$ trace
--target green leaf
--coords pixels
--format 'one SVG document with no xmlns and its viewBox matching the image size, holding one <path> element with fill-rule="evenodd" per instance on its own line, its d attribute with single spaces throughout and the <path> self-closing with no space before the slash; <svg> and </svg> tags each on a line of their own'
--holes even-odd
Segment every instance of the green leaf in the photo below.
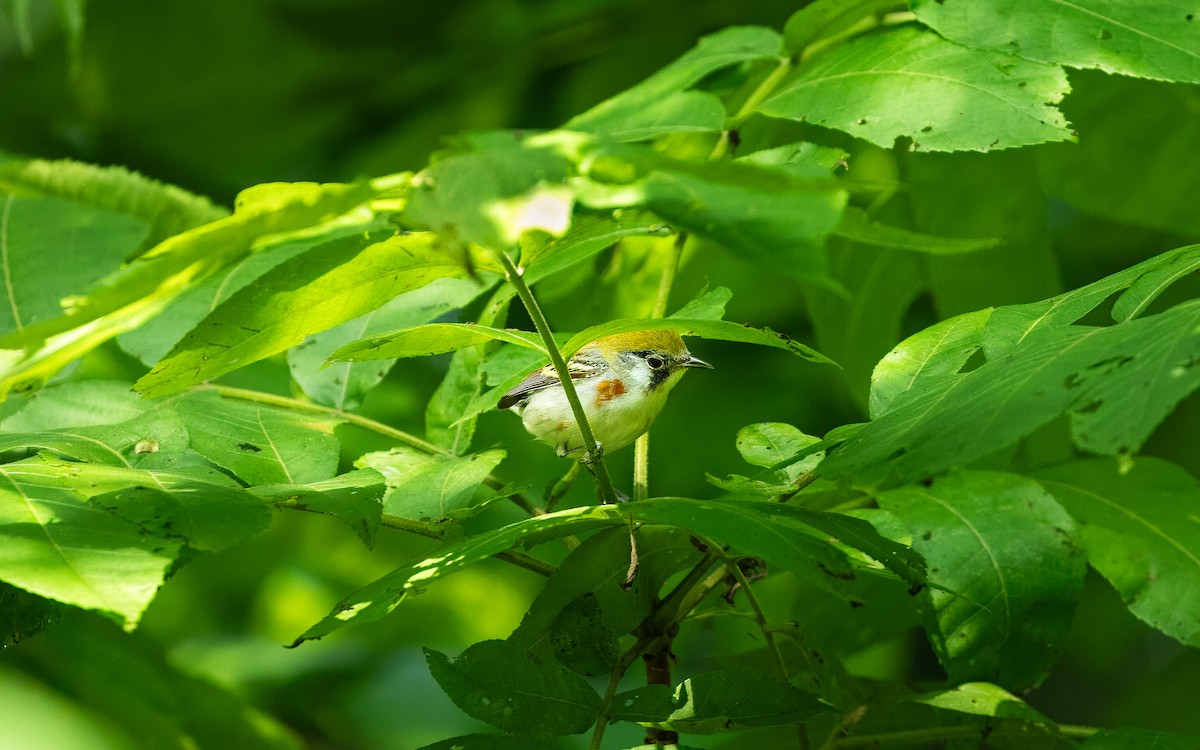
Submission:
<svg viewBox="0 0 1200 750">
<path fill-rule="evenodd" d="M 440 548 L 435 555 L 409 566 L 402 567 L 363 587 L 342 600 L 331 614 L 310 628 L 293 643 L 293 648 L 304 641 L 323 637 L 352 622 L 369 622 L 389 613 L 405 599 L 438 580 L 521 544 L 527 548 L 543 542 L 595 528 L 625 523 L 612 506 L 576 508 L 543 515 L 505 526 Z"/>
<path fill-rule="evenodd" d="M 525 271 L 523 277 L 530 286 L 592 257 L 626 237 L 647 237 L 664 236 L 670 230 L 663 222 L 652 214 L 642 211 L 617 210 L 606 216 L 582 214 L 573 219 L 571 229 L 560 237 L 545 234 L 529 233 L 522 238 L 521 245 L 522 250 L 521 259 Z M 510 296 L 515 294 L 511 285 L 506 285 Z"/>
<path fill-rule="evenodd" d="M 0 647 L 6 648 L 40 632 L 62 620 L 67 607 L 58 602 L 34 595 L 26 591 L 0 582 Z"/>
<path fill-rule="evenodd" d="M 383 499 L 383 510 L 388 514 L 416 521 L 436 522 L 473 513 L 488 498 L 475 499 L 477 489 L 506 455 L 505 451 L 496 449 L 460 457 L 447 458 L 432 456 L 403 448 L 397 448 L 390 451 L 365 454 L 354 463 L 357 467 L 374 469 L 382 474 L 387 482 L 388 490 Z"/>
<path fill-rule="evenodd" d="M 1002 241 L 995 238 L 972 239 L 934 236 L 874 222 L 864 210 L 852 206 L 847 208 L 842 218 L 842 222 L 834 232 L 836 236 L 866 245 L 912 251 L 935 255 L 954 255 L 973 252 L 999 245 Z"/>
<path fill-rule="evenodd" d="M 840 184 L 830 176 L 797 176 L 792 169 L 745 161 L 721 162 L 695 162 L 673 159 L 630 147 L 597 147 L 587 161 L 591 189 L 580 189 L 580 201 L 595 208 L 634 206 L 647 208 L 679 228 L 716 241 L 734 253 L 819 285 L 828 283 L 821 241 L 837 227 L 848 196 Z"/>
<path fill-rule="evenodd" d="M 3 300 L 0 304 L 0 335 L 12 334 L 19 338 L 28 326 L 62 315 L 61 300 L 71 294 L 82 292 L 91 284 L 119 267 L 139 246 L 148 233 L 149 226 L 139 219 L 54 198 L 24 198 L 11 195 L 0 197 L 0 245 L 4 250 L 0 263 L 3 274 Z M 89 262 L 79 262 L 80 253 L 86 253 Z"/>
<path fill-rule="evenodd" d="M 118 424 L 78 427 L 31 433 L 0 433 L 0 451 L 25 450 L 47 450 L 81 461 L 134 468 L 168 468 L 188 456 L 189 437 L 181 419 L 172 410 L 159 408 Z"/>
<path fill-rule="evenodd" d="M 504 641 L 492 640 L 474 644 L 454 660 L 434 650 L 424 650 L 433 677 L 459 708 L 469 715 L 506 731 L 532 732 L 544 736 L 558 736 L 583 732 L 594 723 L 600 708 L 600 698 L 584 679 L 553 663 L 538 663 L 527 657 L 523 650 Z"/>
<path fill-rule="evenodd" d="M 223 399 L 214 392 L 200 391 L 172 401 L 171 406 L 182 418 L 191 438 L 191 447 L 219 466 L 223 467 L 249 484 L 305 484 L 333 478 L 337 469 L 339 442 L 331 433 L 337 420 L 254 403 Z"/>
<path fill-rule="evenodd" d="M 1049 494 L 1034 481 L 1014 475 L 985 472 L 961 472 L 934 481 L 928 486 L 906 487 L 878 494 L 879 506 L 901 520 L 911 534 L 913 547 L 927 562 L 931 587 L 921 593 L 928 610 L 924 613 L 929 639 L 952 682 L 987 680 L 1016 691 L 1039 684 L 1064 648 L 1086 569 L 1074 522 Z"/>
<path fill-rule="evenodd" d="M 1037 723 L 1044 723 L 1048 721 L 1044 716 L 1020 699 L 997 685 L 984 682 L 971 682 L 959 685 L 953 688 L 923 694 L 913 699 L 916 702 L 942 709 L 973 715 L 1022 720 Z"/>
<path fill-rule="evenodd" d="M 983 0 L 949 3 L 932 0 L 916 0 L 911 5 L 918 18 L 946 38 L 974 48 L 989 49 L 1035 61 L 1079 68 L 1094 68 L 1107 72 L 1155 79 L 1200 83 L 1200 32 L 1193 21 L 1195 10 L 1183 4 L 1143 3 L 1132 0 L 1080 0 L 1048 3 L 1035 0 L 1016 0 L 999 7 Z"/>
<path fill-rule="evenodd" d="M 563 355 L 568 357 L 595 339 L 619 333 L 646 330 L 673 330 L 684 336 L 697 336 L 701 338 L 754 344 L 782 349 L 812 362 L 833 364 L 830 360 L 811 348 L 782 334 L 777 333 L 768 328 L 752 328 L 745 324 L 707 319 L 683 319 L 671 317 L 666 319 L 618 320 L 590 327 L 572 336 L 562 347 Z"/>
<path fill-rule="evenodd" d="M 736 159 L 741 162 L 782 169 L 795 176 L 805 178 L 826 177 L 833 173 L 839 166 L 844 164 L 848 154 L 843 149 L 820 145 L 805 140 L 781 146 L 759 150 Z"/>
<path fill-rule="evenodd" d="M 330 356 L 332 360 L 362 361 L 425 356 L 453 351 L 495 340 L 505 341 L 529 348 L 545 354 L 545 349 L 538 334 L 514 329 L 505 329 L 467 323 L 432 323 L 389 332 L 359 340 L 346 345 L 333 352 Z"/>
<path fill-rule="evenodd" d="M 377 309 L 329 330 L 309 336 L 303 343 L 288 351 L 288 361 L 293 377 L 309 397 L 319 403 L 339 409 L 357 409 L 366 392 L 378 385 L 391 367 L 392 362 L 373 362 L 367 365 L 345 362 L 325 365 L 331 354 L 344 345 L 385 331 L 421 324 L 461 307 L 479 295 L 486 288 L 473 280 L 448 278 L 434 280 L 425 286 L 397 296 Z"/>
<path fill-rule="evenodd" d="M 0 339 L 0 396 L 10 390 L 35 387 L 74 359 L 118 334 L 132 329 L 161 312 L 171 300 L 211 274 L 243 258 L 260 238 L 321 224 L 350 210 L 377 193 L 368 185 L 320 185 L 299 183 L 283 185 L 260 185 L 241 194 L 236 214 L 170 237 L 100 283 L 85 295 L 68 298 L 66 314 L 26 328 L 21 336 L 10 335 Z"/>
<path fill-rule="evenodd" d="M 132 391 L 129 382 L 104 380 L 89 380 L 51 385 L 31 396 L 25 406 L 0 423 L 0 429 L 6 432 L 35 432 L 114 424 L 135 419 L 144 413 L 151 404 Z"/>
<path fill-rule="evenodd" d="M 911 25 L 861 36 L 818 57 L 759 108 L 769 116 L 800 120 L 844 131 L 887 149 L 899 136 L 911 137 L 913 149 L 923 151 L 992 150 L 1074 138 L 1061 114 L 1053 107 L 1070 88 L 1062 69 L 1020 60 L 1004 54 L 968 49 Z"/>
<path fill-rule="evenodd" d="M 419 750 L 556 750 L 557 746 L 531 737 L 508 735 L 472 734 L 449 739 L 419 748 Z"/>
<path fill-rule="evenodd" d="M 1200 356 L 1200 305 L 1193 300 L 1162 313 L 1100 328 L 1072 324 L 1112 294 L 1128 287 L 1144 274 L 1200 252 L 1193 246 L 1168 253 L 1082 288 L 1039 303 L 999 308 L 938 325 L 901 343 L 881 364 L 883 371 L 876 381 L 885 387 L 876 403 L 886 403 L 886 410 L 850 437 L 820 465 L 823 477 L 855 476 L 862 482 L 918 479 L 1003 448 L 1061 414 L 1070 414 L 1073 441 L 1083 450 L 1111 454 L 1136 450 L 1178 401 L 1200 384 L 1200 374 L 1193 366 Z M 976 368 L 960 372 L 978 350 L 986 360 Z"/>
<path fill-rule="evenodd" d="M 153 596 L 179 551 L 180 544 L 147 535 L 136 525 L 115 517 L 77 495 L 78 479 L 37 459 L 26 461 L 0 466 L 0 537 L 0 579 L 35 594 L 86 609 L 97 610 L 133 629 Z"/>
<path fill-rule="evenodd" d="M 1079 746 L 1081 750 L 1194 750 L 1196 743 L 1195 737 L 1190 737 L 1164 732 L 1128 727 L 1113 729 L 1103 729 Z"/>
<path fill-rule="evenodd" d="M 729 27 L 700 39 L 695 47 L 647 79 L 568 121 L 564 129 L 601 134 L 611 139 L 626 141 L 643 140 L 671 132 L 699 132 L 720 130 L 724 125 L 725 110 L 719 99 L 711 94 L 686 90 L 711 73 L 734 64 L 764 59 L 779 58 L 782 53 L 782 40 L 775 30 L 756 26 Z"/>
<path fill-rule="evenodd" d="M 672 690 L 665 686 L 653 685 L 618 694 L 615 700 L 617 707 L 613 718 L 634 721 L 667 730 L 697 734 L 709 734 L 802 722 L 827 710 L 815 695 L 770 675 L 740 670 L 707 672 L 684 680 Z"/>
<path fill-rule="evenodd" d="M 775 467 L 820 439 L 805 434 L 792 425 L 778 422 L 766 422 L 749 425 L 738 430 L 736 446 L 742 458 L 752 465 L 769 468 Z"/>
<path fill-rule="evenodd" d="M 17 160 L 0 163 L 0 193 L 6 192 L 21 197 L 60 198 L 102 212 L 114 212 L 150 224 L 150 229 L 140 250 L 198 226 L 228 217 L 229 211 L 214 205 L 206 198 L 192 194 L 178 187 L 153 180 L 119 166 L 103 167 L 67 160 L 50 161 L 36 159 L 27 161 Z"/>
<path fill-rule="evenodd" d="M 421 287 L 437 278 L 465 275 L 465 269 L 454 259 L 434 246 L 434 238 L 424 234 L 385 238 L 383 232 L 332 240 L 281 264 L 216 308 L 198 327 L 184 337 L 172 352 L 134 386 L 146 395 L 168 395 L 299 344 L 306 335 L 322 331 L 380 307 L 397 294 Z"/>
<path fill-rule="evenodd" d="M 355 532 L 368 548 L 373 547 L 382 514 L 382 498 L 387 488 L 383 475 L 372 469 L 359 469 L 342 474 L 332 479 L 304 484 L 259 485 L 248 489 L 252 494 L 270 503 L 331 516 L 343 522 Z"/>
<path fill-rule="evenodd" d="M 732 292 L 724 287 L 717 287 L 699 295 L 669 316 L 674 319 L 689 319 L 720 320 L 724 317 L 726 304 L 732 299 Z"/>
<path fill-rule="evenodd" d="M 790 15 L 784 27 L 784 36 L 786 48 L 789 53 L 800 53 L 809 45 L 824 38 L 835 38 L 868 16 L 893 10 L 897 5 L 889 0 L 816 0 Z"/>
<path fill-rule="evenodd" d="M 609 674 L 618 663 L 621 655 L 621 650 L 616 634 L 602 622 L 602 611 L 594 598 L 586 595 L 564 607 L 551 624 L 549 635 L 549 646 L 556 662 L 571 671 L 586 677 L 595 677 Z"/>
<path fill-rule="evenodd" d="M 1102 459 L 1073 462 L 1039 472 L 1034 476 L 1067 510 L 1081 526 L 1083 545 L 1091 565 L 1115 586 L 1130 610 L 1140 619 L 1184 643 L 1195 646 L 1200 645 L 1200 524 L 1200 484 L 1184 470 L 1163 460 L 1137 457 L 1128 468 L 1113 460 Z"/>
</svg>

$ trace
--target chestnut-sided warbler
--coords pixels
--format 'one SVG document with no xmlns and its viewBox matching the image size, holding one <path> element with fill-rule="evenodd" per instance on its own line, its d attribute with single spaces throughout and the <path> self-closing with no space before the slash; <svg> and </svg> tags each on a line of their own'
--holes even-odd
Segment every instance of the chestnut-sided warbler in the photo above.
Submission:
<svg viewBox="0 0 1200 750">
<path fill-rule="evenodd" d="M 646 432 L 663 407 L 668 394 L 687 368 L 712 368 L 709 364 L 692 356 L 677 332 L 665 330 L 649 330 L 612 335 L 598 339 L 582 347 L 568 362 L 568 369 L 590 426 L 601 450 L 614 450 L 629 444 Z M 500 399 L 498 409 L 511 409 L 522 416 L 524 427 L 537 439 L 555 447 L 559 456 L 567 456 L 585 449 L 581 432 L 553 364 L 548 365 L 530 374 Z"/>
</svg>

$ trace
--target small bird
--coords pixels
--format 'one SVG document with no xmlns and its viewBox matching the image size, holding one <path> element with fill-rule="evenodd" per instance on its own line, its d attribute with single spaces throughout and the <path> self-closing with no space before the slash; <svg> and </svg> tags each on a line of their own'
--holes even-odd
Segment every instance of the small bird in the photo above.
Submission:
<svg viewBox="0 0 1200 750">
<path fill-rule="evenodd" d="M 602 450 L 614 450 L 630 444 L 648 429 L 663 407 L 669 392 L 688 368 L 713 368 L 709 364 L 691 355 L 678 333 L 667 330 L 650 330 L 611 335 L 591 342 L 580 349 L 568 362 L 568 369 L 592 431 Z M 521 416 L 526 430 L 537 439 L 555 447 L 559 456 L 567 456 L 585 449 L 582 435 L 553 364 L 533 372 L 500 399 L 498 409 L 511 409 Z M 583 456 L 585 463 L 593 457 Z"/>
</svg>

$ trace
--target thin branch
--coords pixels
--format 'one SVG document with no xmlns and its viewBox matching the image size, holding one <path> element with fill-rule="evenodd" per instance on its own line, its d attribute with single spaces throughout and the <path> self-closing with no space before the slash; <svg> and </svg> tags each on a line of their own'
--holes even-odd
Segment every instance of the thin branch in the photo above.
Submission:
<svg viewBox="0 0 1200 750">
<path fill-rule="evenodd" d="M 542 310 L 510 257 L 504 251 L 496 250 L 495 254 L 505 269 L 507 278 L 521 300 L 542 339 L 579 427 L 584 444 L 585 458 L 595 473 L 602 501 L 608 504 L 616 504 L 617 496 L 598 445 L 571 378 L 568 368 Z"/>
<path fill-rule="evenodd" d="M 615 697 L 621 680 L 630 667 L 660 636 L 648 636 L 641 637 L 629 650 L 622 654 L 610 677 L 597 719 L 591 740 L 589 744 L 589 750 L 599 750 L 607 726 L 615 710 Z"/>
</svg>

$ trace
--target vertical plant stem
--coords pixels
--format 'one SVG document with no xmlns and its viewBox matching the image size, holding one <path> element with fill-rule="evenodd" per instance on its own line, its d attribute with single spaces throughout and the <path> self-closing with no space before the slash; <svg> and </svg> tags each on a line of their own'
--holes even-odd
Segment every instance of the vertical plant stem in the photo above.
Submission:
<svg viewBox="0 0 1200 750">
<path fill-rule="evenodd" d="M 507 278 L 521 300 L 542 339 L 579 427 L 584 443 L 585 459 L 594 471 L 603 503 L 612 504 L 617 503 L 617 496 L 598 445 L 573 383 L 566 363 L 554 339 L 545 316 L 520 272 L 505 251 L 497 250 L 495 254 L 505 269 Z"/>
<path fill-rule="evenodd" d="M 599 750 L 607 725 L 611 719 L 615 709 L 615 696 L 622 678 L 628 669 L 652 643 L 655 638 L 647 636 L 642 638 L 632 647 L 622 654 L 612 672 L 601 706 L 589 746 L 589 750 Z"/>
</svg>

